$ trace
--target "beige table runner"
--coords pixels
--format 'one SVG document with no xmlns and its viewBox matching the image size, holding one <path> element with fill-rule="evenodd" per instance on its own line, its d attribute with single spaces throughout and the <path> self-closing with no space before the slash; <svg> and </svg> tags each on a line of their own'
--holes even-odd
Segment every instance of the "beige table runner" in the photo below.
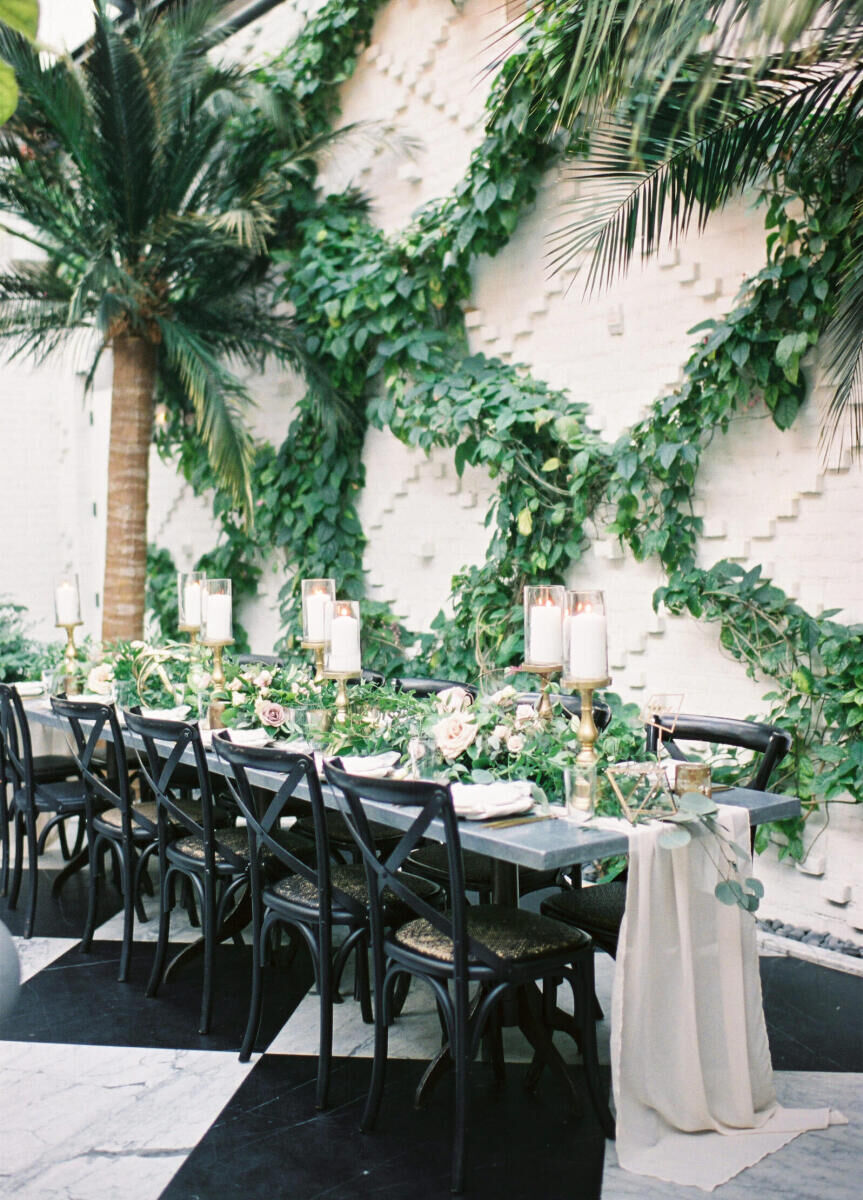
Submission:
<svg viewBox="0 0 863 1200">
<path fill-rule="evenodd" d="M 829 1109 L 789 1110 L 777 1105 L 762 1005 L 754 916 L 715 899 L 717 843 L 701 829 L 688 846 L 668 851 L 656 843 L 663 826 L 655 823 L 631 829 L 626 911 L 620 935 L 612 1005 L 611 1039 L 612 1079 L 617 1112 L 617 1157 L 623 1169 L 710 1191 L 804 1132 L 846 1120 Z M 720 810 L 720 823 L 736 843 L 748 846 L 748 812 L 727 805 Z"/>
</svg>

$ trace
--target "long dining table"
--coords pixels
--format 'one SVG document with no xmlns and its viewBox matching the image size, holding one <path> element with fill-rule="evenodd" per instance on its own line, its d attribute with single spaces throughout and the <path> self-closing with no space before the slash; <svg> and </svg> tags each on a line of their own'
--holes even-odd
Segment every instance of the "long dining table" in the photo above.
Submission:
<svg viewBox="0 0 863 1200">
<path fill-rule="evenodd" d="M 629 843 L 625 830 L 599 828 L 565 819 L 562 807 L 558 819 L 553 805 L 550 818 L 495 828 L 481 821 L 462 820 L 459 827 L 463 849 L 481 853 L 493 859 L 497 867 L 494 890 L 498 901 L 503 903 L 516 885 L 518 866 L 538 870 L 560 869 L 628 853 Z M 750 826 L 799 816 L 800 804 L 798 798 L 742 788 L 731 788 L 721 793 L 721 803 L 748 809 Z M 399 829 L 407 829 L 417 814 L 417 809 L 366 801 L 368 815 L 382 824 Z M 65 730 L 65 722 L 52 711 L 49 700 L 43 697 L 25 700 L 25 707 L 29 720 L 50 729 Z M 276 791 L 278 779 L 264 772 L 250 772 L 249 777 L 254 785 Z M 212 749 L 207 749 L 207 759 L 210 770 L 217 775 L 225 775 L 225 766 Z M 429 838 L 444 841 L 443 823 L 431 822 L 427 832 Z M 337 800 L 328 785 L 323 784 L 324 800 L 329 807 L 338 808 Z M 135 737 L 126 733 L 128 747 L 141 749 Z M 186 750 L 186 759 L 193 761 L 191 750 Z"/>
</svg>

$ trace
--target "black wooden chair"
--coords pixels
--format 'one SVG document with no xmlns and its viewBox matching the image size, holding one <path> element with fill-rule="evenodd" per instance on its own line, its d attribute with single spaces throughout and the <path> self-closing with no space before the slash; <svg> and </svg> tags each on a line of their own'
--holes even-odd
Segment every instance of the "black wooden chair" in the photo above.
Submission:
<svg viewBox="0 0 863 1200">
<path fill-rule="evenodd" d="M 757 755 L 751 779 L 744 786 L 757 791 L 766 790 L 771 774 L 791 748 L 791 737 L 786 731 L 769 725 L 727 718 L 691 715 L 681 715 L 675 718 L 656 715 L 646 727 L 647 750 L 656 751 L 661 727 L 662 739 L 672 757 L 681 761 L 690 761 L 676 743 L 692 741 L 748 749 Z M 587 931 L 599 947 L 615 958 L 626 899 L 626 879 L 619 877 L 607 883 L 585 888 L 576 888 L 548 898 L 541 904 L 541 911 L 547 915 L 569 923 Z"/>
<path fill-rule="evenodd" d="M 160 869 L 158 943 L 146 995 L 155 997 L 164 978 L 172 912 L 177 882 L 187 881 L 200 905 L 204 963 L 199 1033 L 207 1034 L 211 1025 L 214 957 L 217 943 L 235 932 L 238 937 L 241 925 L 235 931 L 230 923 L 249 877 L 248 838 L 245 830 L 233 827 L 229 817 L 215 806 L 204 749 L 197 724 L 142 716 L 136 708 L 123 713 L 128 731 L 143 739 L 147 766 L 142 772 L 156 802 L 158 853 Z M 184 753 L 191 754 L 197 782 L 197 800 L 190 800 L 188 788 L 178 785 Z"/>
<path fill-rule="evenodd" d="M 148 920 L 140 899 L 141 884 L 148 860 L 157 850 L 157 813 L 154 801 L 133 802 L 132 781 L 128 756 L 116 711 L 112 703 L 86 702 L 55 696 L 50 699 L 53 711 L 68 721 L 76 750 L 75 759 L 86 788 L 86 816 L 90 874 L 87 918 L 81 944 L 82 951 L 89 952 L 94 934 L 99 888 L 104 872 L 103 860 L 105 852 L 109 853 L 119 881 L 124 903 L 124 927 L 118 980 L 127 981 L 133 942 L 135 913 L 142 922 Z M 103 739 L 106 743 L 105 756 L 96 749 Z"/>
<path fill-rule="evenodd" d="M 369 892 L 375 1006 L 375 1050 L 371 1085 L 360 1128 L 368 1131 L 374 1126 L 382 1097 L 388 1042 L 388 1029 L 396 986 L 404 974 L 422 978 L 432 989 L 448 1036 L 455 1077 L 455 1122 L 452 1158 L 452 1191 L 464 1189 L 468 1069 L 487 1027 L 498 1020 L 499 1003 L 507 993 L 515 994 L 526 1033 L 539 1054 L 565 1071 L 542 1019 L 541 999 L 535 985 L 548 977 L 568 979 L 574 994 L 578 1028 L 590 1096 L 602 1126 L 610 1135 L 614 1129 L 599 1076 L 594 1024 L 590 1018 L 593 989 L 593 947 L 588 935 L 525 910 L 496 905 L 468 906 L 465 901 L 461 845 L 449 787 L 438 783 L 378 780 L 346 774 L 336 763 L 327 763 L 324 771 L 335 792 L 364 861 Z M 434 820 L 444 823 L 450 909 L 443 914 L 409 888 L 398 872 Z M 363 800 L 420 808 L 393 852 L 381 860 L 363 806 Z M 387 891 L 413 911 L 414 919 L 393 931 L 387 929 L 384 914 Z M 480 999 L 472 1012 L 469 1005 L 469 986 L 479 984 Z"/>
<path fill-rule="evenodd" d="M 212 743 L 219 757 L 227 763 L 236 786 L 235 797 L 248 828 L 253 939 L 253 978 L 249 1018 L 240 1056 L 241 1061 L 249 1060 L 260 1025 L 263 999 L 263 966 L 271 931 L 280 924 L 299 931 L 311 953 L 320 1005 L 320 1028 L 316 1106 L 322 1110 L 327 1104 L 332 1054 L 333 1004 L 338 998 L 342 972 L 352 952 L 356 952 L 357 993 L 365 1022 L 372 1023 L 368 976 L 368 897 L 364 865 L 331 863 L 325 806 L 313 758 L 266 748 L 239 747 L 230 743 L 228 730 L 215 735 Z M 306 792 L 312 811 L 316 837 L 313 853 L 291 853 L 278 835 L 283 814 L 293 812 L 291 801 L 299 788 Z M 267 794 L 249 784 L 249 770 L 268 771 L 281 781 L 275 794 Z M 407 884 L 431 902 L 439 903 L 440 889 L 426 881 L 414 877 Z M 281 869 L 279 879 L 267 881 L 261 866 L 261 854 L 269 854 Z M 411 917 L 398 903 L 388 907 L 387 923 Z M 337 949 L 333 950 L 333 926 L 342 926 L 348 932 Z"/>
<path fill-rule="evenodd" d="M 38 858 L 43 853 L 50 833 L 62 829 L 66 821 L 73 819 L 79 823 L 85 819 L 86 805 L 84 786 L 80 779 L 45 782 L 36 778 L 30 732 L 25 710 L 18 692 L 12 685 L 0 684 L 0 789 L 5 800 L 0 806 L 0 830 L 3 842 L 3 874 L 5 880 L 10 856 L 10 823 L 15 828 L 15 859 L 9 888 L 8 907 L 14 910 L 19 896 L 23 866 L 23 843 L 26 835 L 28 854 L 29 893 L 24 938 L 32 937 L 36 909 L 38 884 Z M 58 874 L 51 887 L 55 895 L 70 875 L 86 864 L 87 852 L 80 849 Z M 48 817 L 40 832 L 37 828 L 38 819 Z"/>
<path fill-rule="evenodd" d="M 475 851 L 463 851 L 465 882 L 468 891 L 477 893 L 481 904 L 490 902 L 493 894 L 494 868 L 492 860 L 487 856 Z M 417 848 L 410 856 L 410 870 L 445 886 L 448 875 L 446 848 L 438 843 L 431 842 Z M 553 887 L 562 873 L 557 870 L 538 870 L 527 868 L 518 868 L 518 887 L 520 895 Z M 553 694 L 552 703 L 559 703 L 570 716 L 581 717 L 581 701 L 579 695 Z M 595 698 L 593 706 L 594 720 L 597 728 L 601 733 L 611 721 L 611 709 L 602 699 Z M 520 693 L 513 701 L 517 704 L 537 704 L 541 693 Z M 575 879 L 580 878 L 580 869 L 573 867 L 566 870 L 567 877 Z"/>
</svg>

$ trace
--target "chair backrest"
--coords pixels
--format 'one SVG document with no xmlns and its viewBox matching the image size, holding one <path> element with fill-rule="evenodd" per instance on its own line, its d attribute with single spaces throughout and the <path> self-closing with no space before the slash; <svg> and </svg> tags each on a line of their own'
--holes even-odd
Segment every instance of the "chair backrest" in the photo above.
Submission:
<svg viewBox="0 0 863 1200">
<path fill-rule="evenodd" d="M 114 704 L 91 701 L 75 701 L 62 696 L 51 696 L 51 705 L 54 713 L 68 721 L 73 737 L 73 755 L 81 772 L 89 803 L 95 803 L 96 797 L 121 810 L 123 830 L 129 834 L 131 830 L 131 791 L 124 739 Z M 113 757 L 115 769 L 105 774 L 94 768 L 94 760 L 98 744 L 103 740 L 107 743 L 109 755 Z M 144 825 L 156 829 L 149 821 L 143 821 Z"/>
<path fill-rule="evenodd" d="M 246 861 L 218 839 L 214 826 L 213 797 L 206 757 L 197 724 L 167 719 L 141 716 L 140 707 L 124 711 L 124 719 L 129 732 L 140 737 L 144 744 L 147 766 L 142 766 L 142 773 L 157 802 L 160 838 L 165 836 L 168 819 L 184 827 L 189 833 L 202 839 L 205 868 L 213 870 L 216 851 L 239 872 L 246 869 Z M 193 807 L 184 802 L 183 793 L 185 789 L 177 777 L 187 751 L 191 754 L 197 777 L 196 784 L 200 805 Z"/>
<path fill-rule="evenodd" d="M 553 705 L 559 704 L 569 716 L 581 718 L 581 699 L 578 694 L 550 693 L 549 697 Z M 596 727 L 599 732 L 604 731 L 610 723 L 612 714 L 610 706 L 598 697 L 594 697 L 593 704 L 593 716 Z M 535 705 L 540 699 L 540 692 L 520 693 L 516 698 L 516 703 L 530 703 Z"/>
<path fill-rule="evenodd" d="M 247 824 L 250 840 L 250 860 L 256 868 L 260 852 L 267 852 L 291 871 L 309 881 L 318 890 L 318 906 L 320 918 L 327 919 L 333 897 L 325 806 L 314 760 L 308 755 L 269 748 L 240 746 L 231 742 L 228 729 L 214 733 L 213 747 L 217 755 L 228 767 L 226 778 L 238 807 Z M 315 835 L 315 860 L 313 864 L 296 856 L 278 840 L 281 819 L 288 808 L 293 816 L 292 801 L 300 788 L 305 790 L 310 805 Z M 249 778 L 249 771 L 263 771 L 275 777 L 279 784 L 272 793 L 254 785 Z M 365 909 L 336 888 L 336 894 L 340 904 L 364 919 Z"/>
<path fill-rule="evenodd" d="M 285 660 L 281 657 L 277 655 L 260 655 L 259 654 L 240 654 L 235 657 L 236 664 L 244 666 L 257 665 L 279 668 L 283 667 Z"/>
<path fill-rule="evenodd" d="M 437 782 L 383 780 L 349 774 L 342 769 L 339 759 L 324 764 L 325 778 L 332 785 L 347 826 L 361 854 L 366 870 L 370 903 L 370 920 L 377 967 L 382 966 L 381 956 L 384 932 L 383 892 L 388 889 L 406 906 L 453 941 L 453 976 L 457 985 L 466 987 L 468 955 L 472 956 L 499 971 L 506 971 L 505 963 L 487 947 L 468 937 L 466 925 L 466 902 L 462 853 L 457 821 L 449 786 Z M 447 856 L 448 881 L 446 886 L 451 908 L 445 913 L 439 912 L 412 890 L 398 873 L 435 820 L 442 822 Z M 400 807 L 416 807 L 419 811 L 392 850 L 383 859 L 376 844 L 363 805 L 364 800 Z"/>
<path fill-rule="evenodd" d="M 646 725 L 646 743 L 648 751 L 656 752 L 660 735 L 671 756 L 680 761 L 687 761 L 687 757 L 675 743 L 679 741 L 695 741 L 747 749 L 760 755 L 753 777 L 747 786 L 753 790 L 764 791 L 775 768 L 790 750 L 792 742 L 790 734 L 779 728 L 765 724 L 720 717 L 683 714 L 676 716 L 657 715 L 652 718 L 653 724 Z"/>
<path fill-rule="evenodd" d="M 0 760 L 0 777 L 4 784 L 11 785 L 13 791 L 20 791 L 24 793 L 30 806 L 34 801 L 34 786 L 32 745 L 28 721 L 21 697 L 13 685 L 0 683 Z"/>
<path fill-rule="evenodd" d="M 450 688 L 459 688 L 467 692 L 475 700 L 479 692 L 477 687 L 470 684 L 448 680 L 420 677 L 403 676 L 391 679 L 390 682 L 397 691 L 404 692 L 420 697 L 435 695 Z"/>
</svg>

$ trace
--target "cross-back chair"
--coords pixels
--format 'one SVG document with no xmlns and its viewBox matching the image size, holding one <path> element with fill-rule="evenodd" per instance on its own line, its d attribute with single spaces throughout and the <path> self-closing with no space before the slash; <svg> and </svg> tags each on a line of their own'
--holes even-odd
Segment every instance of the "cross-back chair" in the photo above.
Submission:
<svg viewBox="0 0 863 1200">
<path fill-rule="evenodd" d="M 753 790 L 764 791 L 774 771 L 791 747 L 791 737 L 786 731 L 770 725 L 728 718 L 696 715 L 656 716 L 645 727 L 647 750 L 656 751 L 661 730 L 663 742 L 673 759 L 689 761 L 676 742 L 690 741 L 748 749 L 757 755 L 751 780 L 745 786 Z M 585 929 L 600 948 L 615 958 L 626 899 L 626 878 L 619 877 L 606 883 L 587 888 L 576 888 L 548 898 L 541 905 L 542 913 Z"/>
<path fill-rule="evenodd" d="M 124 983 L 128 978 L 133 942 L 135 913 L 142 922 L 148 919 L 139 896 L 148 859 L 157 849 L 157 817 L 155 801 L 134 803 L 130 767 L 122 731 L 113 702 L 89 702 L 54 696 L 51 701 L 53 711 L 68 722 L 75 747 L 75 760 L 84 782 L 86 797 L 86 816 L 90 874 L 87 918 L 81 944 L 82 952 L 90 951 L 95 928 L 99 888 L 104 872 L 102 861 L 105 852 L 109 853 L 119 878 L 124 904 L 124 927 L 118 979 Z M 103 741 L 107 744 L 106 759 L 99 748 Z"/>
<path fill-rule="evenodd" d="M 0 683 L 0 791 L 4 800 L 0 804 L 0 833 L 3 845 L 3 875 L 5 883 L 11 851 L 10 822 L 14 828 L 15 857 L 9 889 L 8 907 L 16 908 L 22 879 L 24 841 L 26 836 L 29 884 L 28 900 L 24 931 L 25 939 L 32 936 L 36 910 L 38 886 L 38 860 L 52 831 L 62 829 L 67 820 L 74 819 L 79 822 L 84 818 L 86 807 L 84 786 L 80 779 L 45 782 L 37 779 L 28 720 L 21 698 L 14 686 Z M 84 865 L 87 859 L 87 851 L 79 851 L 58 874 L 51 887 L 55 895 L 72 873 Z M 36 827 L 40 818 L 47 818 L 40 832 Z"/>
<path fill-rule="evenodd" d="M 248 880 L 248 841 L 245 830 L 234 828 L 224 812 L 215 806 L 205 753 L 197 724 L 143 716 L 137 708 L 123 713 L 127 729 L 143 740 L 146 759 L 143 776 L 155 799 L 158 853 L 160 869 L 159 898 L 159 936 L 146 995 L 155 997 L 164 979 L 172 910 L 176 900 L 176 883 L 185 881 L 190 885 L 200 906 L 204 962 L 199 1033 L 208 1034 L 212 1015 L 213 971 L 216 944 L 226 935 L 223 930 Z M 184 756 L 191 757 L 195 773 L 197 798 L 191 798 Z"/>
<path fill-rule="evenodd" d="M 369 899 L 374 986 L 375 1044 L 372 1080 L 360 1128 L 372 1130 L 381 1104 L 387 1055 L 388 1033 L 396 986 L 405 973 L 423 979 L 432 989 L 448 1036 L 455 1077 L 455 1113 L 452 1158 L 452 1190 L 459 1193 L 464 1187 L 468 1068 L 489 1025 L 498 1021 L 499 1003 L 507 993 L 516 993 L 523 1026 L 535 1049 L 565 1072 L 542 1020 L 542 1005 L 534 984 L 548 977 L 564 977 L 572 987 L 590 1097 L 604 1129 L 614 1130 L 599 1077 L 594 1025 L 590 1018 L 593 989 L 593 947 L 588 935 L 525 910 L 497 905 L 467 905 L 460 838 L 449 786 L 437 783 L 372 779 L 348 774 L 332 761 L 324 767 L 365 864 Z M 442 822 L 447 855 L 449 910 L 439 911 L 409 888 L 399 872 L 434 820 Z M 362 801 L 420 808 L 390 855 L 380 857 Z M 385 895 L 390 892 L 414 913 L 414 919 L 391 931 L 384 920 Z M 472 1012 L 469 1002 L 469 987 L 478 983 L 481 997 Z"/>
<path fill-rule="evenodd" d="M 372 1021 L 368 976 L 368 918 L 365 870 L 362 863 L 346 864 L 330 862 L 327 815 L 314 761 L 308 756 L 275 749 L 235 746 L 226 731 L 215 735 L 213 743 L 219 757 L 227 763 L 236 785 L 235 798 L 247 824 L 250 846 L 250 883 L 253 925 L 253 984 L 248 1023 L 240 1057 L 249 1060 L 261 1021 L 263 990 L 262 969 L 268 940 L 273 929 L 281 924 L 299 931 L 311 953 L 320 1005 L 319 1048 L 316 1106 L 326 1108 L 332 1055 L 333 1004 L 338 999 L 341 974 L 352 952 L 356 952 L 357 992 L 365 1022 Z M 293 799 L 300 790 L 310 804 L 315 834 L 314 850 L 290 851 L 280 834 L 281 819 L 293 812 Z M 252 786 L 248 772 L 253 770 L 266 771 L 280 782 L 274 794 Z M 279 879 L 267 879 L 261 868 L 261 854 L 269 854 L 281 867 Z M 434 885 L 418 879 L 412 883 L 432 899 L 440 892 Z M 346 935 L 336 950 L 333 945 L 333 927 L 344 927 Z M 398 913 L 389 911 L 388 920 L 397 919 Z"/>
</svg>

